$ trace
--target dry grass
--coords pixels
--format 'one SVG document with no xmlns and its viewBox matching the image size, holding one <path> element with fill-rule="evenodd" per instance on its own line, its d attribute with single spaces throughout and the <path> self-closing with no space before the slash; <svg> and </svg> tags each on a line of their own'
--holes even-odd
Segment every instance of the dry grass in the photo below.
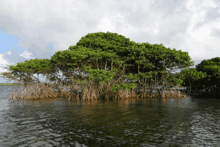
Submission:
<svg viewBox="0 0 220 147">
<path fill-rule="evenodd" d="M 110 99 L 118 99 L 139 98 L 163 98 L 161 99 L 175 98 L 186 97 L 186 94 L 183 94 L 178 91 L 169 92 L 161 91 L 157 90 L 157 93 L 151 94 L 147 91 L 138 91 L 135 89 L 130 90 L 122 89 L 121 89 L 116 92 L 115 93 L 112 89 L 112 85 L 117 83 L 113 80 L 106 85 L 99 84 L 92 82 L 88 82 L 86 86 L 83 89 L 80 81 L 76 86 L 76 84 L 68 85 L 69 86 L 65 85 L 63 86 L 72 90 L 68 91 L 67 91 L 62 88 L 61 85 L 57 85 L 58 87 L 56 91 L 52 88 L 55 84 L 48 84 L 47 86 L 43 84 L 42 83 L 40 87 L 39 84 L 35 84 L 27 85 L 26 89 L 23 85 L 23 88 L 20 92 L 17 87 L 10 97 L 9 100 L 34 100 L 38 99 L 59 98 L 67 98 L 70 100 L 74 98 L 78 100 L 89 100 Z"/>
</svg>

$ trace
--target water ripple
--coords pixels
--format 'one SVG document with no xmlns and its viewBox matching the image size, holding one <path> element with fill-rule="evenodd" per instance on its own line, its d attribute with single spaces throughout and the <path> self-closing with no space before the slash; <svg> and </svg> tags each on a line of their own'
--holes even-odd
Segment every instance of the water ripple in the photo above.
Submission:
<svg viewBox="0 0 220 147">
<path fill-rule="evenodd" d="M 6 96 L 0 96 L 0 123 L 0 143 L 3 147 L 14 146 L 71 146 L 109 146 L 141 146 L 145 147 L 164 146 L 215 146 L 220 140 L 220 111 L 219 100 L 185 98 L 177 100 L 134 100 L 112 101 L 107 101 L 79 102 L 75 101 L 69 102 L 65 99 L 57 99 L 32 102 L 33 103 L 15 103 L 9 102 Z M 8 95 L 7 91 L 3 90 Z"/>
</svg>

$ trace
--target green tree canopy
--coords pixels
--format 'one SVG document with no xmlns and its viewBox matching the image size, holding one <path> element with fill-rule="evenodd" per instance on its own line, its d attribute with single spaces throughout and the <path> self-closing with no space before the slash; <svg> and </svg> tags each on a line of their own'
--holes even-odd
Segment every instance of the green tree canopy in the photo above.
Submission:
<svg viewBox="0 0 220 147">
<path fill-rule="evenodd" d="M 101 59 L 97 60 L 98 67 L 111 69 L 112 62 L 111 57 L 103 55 L 113 54 L 119 57 L 119 59 L 123 61 L 127 65 L 125 68 L 125 75 L 130 73 L 135 74 L 148 72 L 153 71 L 157 72 L 166 70 L 166 68 L 173 70 L 173 67 L 182 68 L 194 65 L 194 61 L 190 61 L 191 59 L 187 52 L 176 51 L 176 49 L 172 50 L 163 46 L 162 44 L 154 44 L 152 45 L 148 43 L 135 43 L 134 41 L 130 41 L 130 39 L 118 34 L 108 32 L 106 33 L 100 32 L 96 33 L 90 33 L 83 37 L 77 42 L 76 46 L 70 46 L 68 50 L 78 50 L 82 46 L 86 48 L 87 50 L 91 50 L 101 52 L 105 51 L 102 55 L 98 56 Z M 160 80 L 162 75 L 158 73 L 159 78 Z M 95 68 L 97 67 L 92 66 Z M 84 59 L 87 60 L 89 59 Z"/>
<path fill-rule="evenodd" d="M 161 81 L 163 73 L 166 73 L 165 76 L 167 78 L 166 68 L 171 70 L 175 67 L 176 68 L 181 68 L 188 67 L 193 65 L 194 61 L 190 61 L 191 59 L 187 52 L 177 51 L 174 49 L 167 48 L 160 44 L 138 43 L 133 42 L 135 41 L 130 41 L 130 39 L 116 33 L 109 33 L 98 32 L 96 33 L 90 33 L 80 39 L 75 46 L 70 46 L 68 50 L 60 51 L 56 52 L 51 58 L 51 60 L 41 60 L 37 59 L 35 60 L 25 61 L 25 63 L 18 63 L 17 65 L 10 68 L 10 71 L 17 71 L 31 75 L 35 73 L 50 74 L 50 79 L 61 81 L 56 74 L 61 70 L 65 75 L 68 78 L 72 77 L 75 71 L 79 71 L 81 77 L 84 78 L 81 72 L 86 71 L 89 75 L 87 79 L 95 77 L 99 82 L 109 81 L 111 79 L 117 79 L 118 82 L 122 81 L 126 78 L 133 79 L 140 83 L 146 83 L 147 79 L 152 78 L 150 77 L 157 78 Z M 182 80 L 177 78 L 175 83 L 181 84 Z M 119 83 L 118 87 L 126 88 L 125 85 L 120 85 Z M 109 75 L 104 77 L 104 74 Z M 127 86 L 130 87 L 134 86 Z"/>
<path fill-rule="evenodd" d="M 196 70 L 199 71 L 203 72 L 207 74 L 207 77 L 198 81 L 202 87 L 204 84 L 206 88 L 212 88 L 215 84 L 217 89 L 217 86 L 219 90 L 220 86 L 219 80 L 220 76 L 220 57 L 217 57 L 215 58 L 204 60 L 199 64 L 196 66 Z"/>
<path fill-rule="evenodd" d="M 54 72 L 54 69 L 49 59 L 39 59 L 35 58 L 37 59 L 25 60 L 25 62 L 19 63 L 16 64 L 18 65 L 14 65 L 8 66 L 8 69 L 12 72 L 5 72 L 3 75 L 6 77 L 10 78 L 14 80 L 18 80 L 16 79 L 19 78 L 18 81 L 22 82 L 26 84 L 29 82 L 27 81 L 35 82 L 40 80 L 33 76 L 33 74 L 49 74 Z"/>
</svg>

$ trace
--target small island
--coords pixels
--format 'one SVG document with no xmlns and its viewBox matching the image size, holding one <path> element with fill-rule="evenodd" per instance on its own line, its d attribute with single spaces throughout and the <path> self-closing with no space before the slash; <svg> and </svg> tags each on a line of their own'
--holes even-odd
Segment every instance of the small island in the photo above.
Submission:
<svg viewBox="0 0 220 147">
<path fill-rule="evenodd" d="M 33 59 L 14 65 L 10 65 L 7 69 L 11 72 L 6 72 L 1 75 L 7 78 L 18 82 L 10 85 L 24 86 L 22 90 L 16 89 L 11 95 L 10 100 L 32 100 L 46 98 L 68 98 L 69 100 L 75 98 L 81 100 L 104 99 L 112 99 L 141 98 L 176 98 L 185 97 L 192 92 L 214 94 L 216 97 L 219 93 L 219 68 L 220 58 L 218 57 L 208 60 L 204 60 L 194 68 L 188 68 L 193 65 L 194 61 L 190 61 L 191 59 L 187 52 L 178 51 L 174 49 L 167 48 L 161 44 L 137 43 L 121 35 L 114 33 L 107 32 L 107 33 L 100 32 L 96 33 L 90 33 L 80 39 L 76 45 L 70 47 L 66 50 L 57 52 L 49 59 Z M 170 73 L 175 67 L 182 68 L 186 68 L 179 73 Z M 46 76 L 46 83 L 39 81 L 39 74 Z M 177 91 L 169 88 L 174 86 L 178 86 Z M 61 71 L 65 78 L 58 76 Z M 187 90 L 182 90 L 181 87 L 187 87 Z M 38 78 L 32 75 L 37 74 Z"/>
</svg>

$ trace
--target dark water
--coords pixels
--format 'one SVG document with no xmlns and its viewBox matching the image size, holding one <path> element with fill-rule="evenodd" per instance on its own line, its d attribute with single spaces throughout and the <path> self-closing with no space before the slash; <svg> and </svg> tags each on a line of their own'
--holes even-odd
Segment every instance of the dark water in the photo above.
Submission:
<svg viewBox="0 0 220 147">
<path fill-rule="evenodd" d="M 11 93 L 12 86 L 0 86 L 0 147 L 36 147 L 40 146 L 51 147 L 55 146 L 60 147 L 72 146 L 78 147 L 95 146 L 99 147 L 103 146 L 118 147 L 122 146 L 141 147 L 180 147 L 178 146 L 191 147 L 211 147 L 220 146 L 220 99 L 210 98 L 196 98 L 190 97 L 178 99 L 163 100 L 151 99 L 137 99 L 109 101 L 72 101 L 70 102 L 66 99 L 52 99 L 33 102 L 15 103 L 8 101 L 8 97 Z"/>
</svg>

